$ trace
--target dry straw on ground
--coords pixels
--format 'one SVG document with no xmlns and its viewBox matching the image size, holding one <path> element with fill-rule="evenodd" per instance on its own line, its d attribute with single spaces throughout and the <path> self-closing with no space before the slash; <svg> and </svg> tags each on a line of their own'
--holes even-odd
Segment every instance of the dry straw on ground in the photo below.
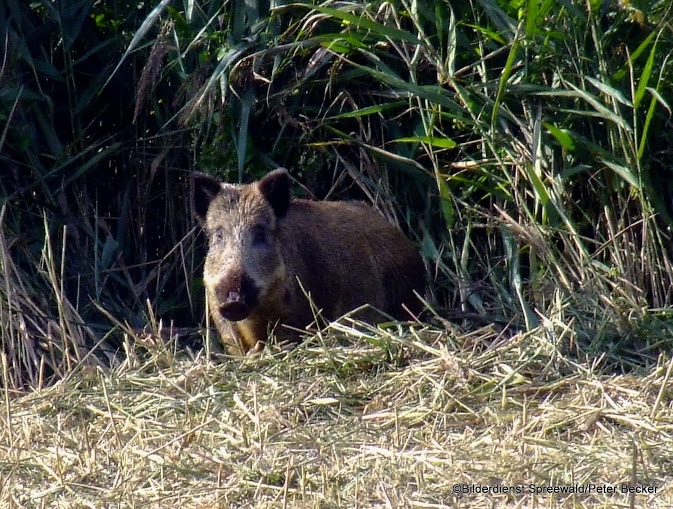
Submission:
<svg viewBox="0 0 673 509">
<path fill-rule="evenodd" d="M 4 393 L 0 418 L 0 507 L 143 508 L 286 507 L 290 508 L 395 507 L 574 507 L 669 507 L 673 505 L 673 406 L 667 386 L 672 362 L 661 357 L 660 365 L 648 371 L 616 376 L 562 352 L 552 341 L 562 329 L 550 325 L 532 334 L 506 334 L 487 328 L 468 334 L 425 327 L 376 331 L 339 325 L 291 351 L 269 349 L 258 356 L 235 362 L 213 363 L 200 356 L 193 360 L 166 350 L 143 359 L 132 354 L 123 365 L 106 373 L 100 368 L 81 369 L 52 387 L 29 394 Z M 623 483 L 657 493 L 622 494 Z M 564 494 L 530 493 L 549 488 L 578 491 Z M 454 485 L 466 485 L 471 492 L 455 494 Z M 495 487 L 498 493 L 484 493 L 484 487 Z"/>
</svg>

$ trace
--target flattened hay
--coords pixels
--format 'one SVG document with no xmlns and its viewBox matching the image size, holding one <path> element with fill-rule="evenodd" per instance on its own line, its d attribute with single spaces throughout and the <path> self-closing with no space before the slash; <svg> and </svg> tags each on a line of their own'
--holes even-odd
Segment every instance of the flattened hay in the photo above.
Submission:
<svg viewBox="0 0 673 509">
<path fill-rule="evenodd" d="M 673 361 L 663 356 L 650 370 L 617 375 L 601 366 L 600 359 L 582 361 L 555 345 L 553 331 L 540 329 L 532 333 L 509 334 L 487 327 L 468 334 L 428 327 L 378 329 L 337 325 L 290 351 L 271 347 L 259 355 L 236 361 L 212 362 L 201 354 L 193 358 L 164 351 L 143 358 L 132 354 L 122 365 L 107 372 L 100 368 L 81 369 L 49 388 L 31 393 L 4 392 L 0 415 L 0 507 L 60 507 L 227 508 L 456 507 L 485 508 L 670 507 L 673 503 L 673 446 L 673 411 L 668 384 Z"/>
</svg>

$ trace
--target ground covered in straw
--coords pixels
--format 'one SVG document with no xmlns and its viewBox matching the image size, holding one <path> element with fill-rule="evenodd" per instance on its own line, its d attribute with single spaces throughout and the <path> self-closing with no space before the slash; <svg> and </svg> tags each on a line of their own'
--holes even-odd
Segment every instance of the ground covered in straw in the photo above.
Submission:
<svg viewBox="0 0 673 509">
<path fill-rule="evenodd" d="M 169 351 L 143 356 L 133 354 L 120 366 L 110 370 L 84 367 L 50 388 L 28 394 L 5 393 L 0 408 L 0 507 L 133 507 L 152 508 L 275 507 L 305 508 L 378 507 L 669 507 L 673 505 L 673 400 L 667 386 L 672 364 L 664 356 L 653 369 L 617 374 L 600 363 L 583 362 L 567 348 L 562 353 L 553 330 L 540 330 L 532 334 L 502 333 L 490 328 L 468 333 L 427 328 L 365 331 L 339 326 L 287 352 L 270 348 L 258 356 L 234 362 L 215 362 Z M 641 493 L 622 493 L 625 486 Z"/>
</svg>

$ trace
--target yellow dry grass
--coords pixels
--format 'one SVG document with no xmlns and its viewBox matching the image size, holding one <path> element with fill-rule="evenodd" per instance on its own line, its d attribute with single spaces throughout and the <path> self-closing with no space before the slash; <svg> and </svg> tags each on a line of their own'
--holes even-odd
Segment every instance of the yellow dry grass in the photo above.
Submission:
<svg viewBox="0 0 673 509">
<path fill-rule="evenodd" d="M 107 372 L 99 368 L 81 368 L 52 387 L 23 395 L 5 391 L 0 409 L 0 507 L 99 508 L 228 508 L 457 507 L 484 508 L 673 507 L 673 405 L 668 388 L 671 362 L 663 357 L 654 368 L 619 376 L 561 351 L 554 327 L 510 335 L 486 328 L 468 334 L 429 327 L 381 330 L 354 328 L 341 324 L 288 352 L 270 348 L 258 356 L 239 361 L 211 362 L 200 356 L 193 360 L 164 350 L 142 358 L 132 353 L 123 364 Z M 623 493 L 624 486 L 636 489 L 642 493 Z"/>
</svg>

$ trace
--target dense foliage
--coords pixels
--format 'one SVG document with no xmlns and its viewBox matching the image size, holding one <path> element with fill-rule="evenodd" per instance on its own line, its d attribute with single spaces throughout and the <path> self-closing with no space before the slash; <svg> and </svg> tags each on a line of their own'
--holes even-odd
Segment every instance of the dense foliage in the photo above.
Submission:
<svg viewBox="0 0 673 509">
<path fill-rule="evenodd" d="M 430 300 L 440 315 L 515 323 L 519 328 L 569 326 L 583 341 L 580 352 L 612 351 L 622 363 L 645 360 L 651 351 L 659 351 L 670 325 L 665 312 L 652 310 L 672 305 L 670 227 L 673 220 L 670 116 L 673 36 L 669 1 L 481 0 L 445 2 L 326 2 L 160 1 L 158 5 L 120 0 L 5 1 L 0 8 L 3 56 L 0 72 L 0 203 L 0 348 L 7 356 L 6 384 L 18 386 L 62 375 L 80 362 L 107 362 L 124 341 L 160 321 L 189 327 L 203 320 L 199 238 L 193 228 L 184 175 L 195 168 L 233 180 L 251 179 L 277 166 L 287 166 L 298 182 L 297 192 L 317 197 L 366 199 L 374 203 L 417 242 L 428 264 Z"/>
</svg>

